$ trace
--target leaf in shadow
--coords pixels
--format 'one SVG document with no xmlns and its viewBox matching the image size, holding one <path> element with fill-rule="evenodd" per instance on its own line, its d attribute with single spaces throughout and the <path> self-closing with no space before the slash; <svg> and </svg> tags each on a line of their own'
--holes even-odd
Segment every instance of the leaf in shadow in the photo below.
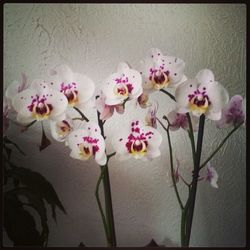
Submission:
<svg viewBox="0 0 250 250">
<path fill-rule="evenodd" d="M 86 247 L 86 245 L 82 242 L 81 241 L 78 247 Z"/>
<path fill-rule="evenodd" d="M 25 168 L 12 166 L 13 168 L 7 171 L 7 175 L 17 179 L 24 185 L 28 187 L 31 190 L 37 195 L 46 200 L 51 206 L 52 211 L 52 215 L 55 221 L 56 221 L 56 215 L 55 210 L 56 206 L 62 211 L 66 214 L 66 212 L 55 191 L 52 185 L 40 174 L 31 170 Z"/>
<path fill-rule="evenodd" d="M 4 142 L 4 147 L 6 151 L 10 150 L 10 151 L 12 150 L 7 147 L 6 146 L 5 144 L 10 144 L 14 146 L 22 155 L 26 155 L 25 154 L 17 144 L 13 142 L 6 136 L 5 135 L 3 139 Z M 8 152 L 7 153 L 8 155 Z"/>
<path fill-rule="evenodd" d="M 15 195 L 5 195 L 4 204 L 4 227 L 9 237 L 13 242 L 15 246 L 43 246 L 43 241 L 38 231 L 37 232 L 35 221 L 31 214 L 26 210 L 24 210 L 22 204 Z"/>
</svg>

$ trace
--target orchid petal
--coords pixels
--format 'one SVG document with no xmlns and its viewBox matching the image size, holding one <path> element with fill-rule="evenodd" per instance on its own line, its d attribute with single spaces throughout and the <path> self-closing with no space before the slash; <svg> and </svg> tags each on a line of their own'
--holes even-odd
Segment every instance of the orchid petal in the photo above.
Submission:
<svg viewBox="0 0 250 250">
<path fill-rule="evenodd" d="M 189 79 L 181 84 L 177 87 L 175 92 L 175 96 L 177 103 L 180 107 L 187 108 L 189 103 L 189 100 L 188 95 L 192 93 L 197 89 L 198 85 L 198 84 L 197 80 L 193 80 Z"/>
<path fill-rule="evenodd" d="M 211 166 L 210 162 L 209 162 L 206 167 L 207 169 L 207 173 L 206 180 L 210 182 L 211 186 L 215 188 L 218 188 L 217 182 L 218 180 L 218 175 L 215 169 L 212 167 Z"/>
<path fill-rule="evenodd" d="M 56 83 L 54 84 L 58 84 L 64 82 L 71 82 L 73 78 L 73 73 L 69 66 L 64 64 L 60 64 L 62 65 L 58 65 L 51 69 L 50 68 L 49 75 L 53 77 L 50 79 Z"/>
<path fill-rule="evenodd" d="M 148 52 L 148 54 L 147 54 L 150 59 L 151 57 L 153 61 L 154 60 L 156 62 L 162 61 L 161 60 L 163 56 L 162 52 L 157 48 L 151 48 Z"/>
<path fill-rule="evenodd" d="M 195 78 L 199 81 L 197 82 L 199 82 L 206 85 L 209 84 L 215 83 L 214 82 L 214 75 L 212 71 L 208 69 L 202 69 L 204 70 L 200 70 L 197 74 Z"/>
<path fill-rule="evenodd" d="M 76 84 L 76 88 L 78 92 L 78 101 L 79 103 L 83 103 L 89 101 L 89 99 L 93 96 L 95 89 L 95 85 L 93 81 L 89 78 L 88 77 L 78 73 L 75 73 L 74 76 L 74 81 Z"/>
<path fill-rule="evenodd" d="M 85 124 L 85 129 L 87 130 L 92 134 L 97 134 L 95 133 L 100 134 L 101 132 L 101 130 L 99 126 L 96 122 L 90 122 L 92 121 L 88 122 Z"/>
<path fill-rule="evenodd" d="M 227 91 L 220 83 L 216 82 L 209 84 L 203 84 L 199 87 L 201 88 L 205 87 L 206 89 L 207 94 L 211 103 L 210 108 L 209 108 L 211 112 L 215 112 L 216 113 L 222 110 L 223 107 L 227 104 L 229 99 L 229 95 Z"/>
<path fill-rule="evenodd" d="M 172 85 L 176 85 L 178 83 L 182 80 L 185 66 L 185 62 L 182 60 L 176 57 L 170 56 L 165 56 L 163 57 L 164 63 L 164 69 L 169 71 L 170 84 Z"/>
</svg>

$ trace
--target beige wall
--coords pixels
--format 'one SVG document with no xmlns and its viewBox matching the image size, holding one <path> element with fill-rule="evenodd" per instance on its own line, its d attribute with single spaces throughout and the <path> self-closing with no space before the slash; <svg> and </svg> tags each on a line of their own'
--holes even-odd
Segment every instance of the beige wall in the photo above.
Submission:
<svg viewBox="0 0 250 250">
<path fill-rule="evenodd" d="M 158 46 L 165 54 L 178 56 L 186 61 L 186 76 L 193 77 L 201 68 L 209 68 L 214 72 L 215 76 L 228 90 L 231 96 L 238 93 L 245 96 L 246 82 L 246 6 L 242 4 L 154 4 L 120 4 L 4 4 L 4 82 L 5 86 L 20 78 L 20 73 L 25 72 L 30 80 L 44 76 L 49 68 L 58 63 L 67 63 L 75 70 L 86 74 L 94 80 L 97 86 L 101 86 L 102 80 L 115 70 L 117 63 L 122 60 L 128 61 L 133 66 L 144 57 L 149 48 Z M 110 170 L 118 246 L 144 246 L 153 238 L 159 243 L 167 246 L 178 245 L 180 241 L 180 212 L 174 192 L 167 182 L 167 171 L 169 167 L 169 161 L 167 141 L 163 130 L 158 128 L 165 138 L 161 147 L 162 156 L 148 163 L 132 160 L 120 162 L 115 159 L 110 160 Z M 49 246 L 77 246 L 81 240 L 88 246 L 103 246 L 105 242 L 104 233 L 94 194 L 95 185 L 99 174 L 99 168 L 93 161 L 82 162 L 69 158 L 69 149 L 57 142 L 40 153 L 37 146 L 40 140 L 40 126 L 37 124 L 25 133 L 19 134 L 13 126 L 10 132 L 10 137 L 21 145 L 27 153 L 26 157 L 16 155 L 20 165 L 27 166 L 45 175 L 49 181 L 53 184 L 68 212 L 66 216 L 59 212 L 57 225 L 50 219 L 50 231 Z M 246 195 L 245 154 L 245 129 L 241 129 L 229 141 L 211 163 L 216 168 L 219 175 L 218 190 L 212 188 L 206 183 L 201 183 L 198 188 L 197 200 L 191 242 L 191 246 L 243 246 L 245 242 L 245 199 Z M 182 130 L 172 134 L 175 156 L 180 160 L 183 168 L 191 167 L 191 152 L 187 136 Z M 203 152 L 203 158 L 207 156 L 226 134 L 227 130 L 217 130 L 212 122 L 206 122 Z M 144 118 L 145 111 L 135 110 L 129 104 L 124 117 L 116 115 L 106 123 L 107 136 L 111 135 L 111 129 L 118 130 L 122 125 L 125 119 L 137 116 Z M 160 104 L 159 117 L 173 109 L 174 104 L 160 93 L 156 93 L 151 97 L 158 100 Z M 97 116 L 88 110 L 86 114 L 94 120 Z M 185 197 L 185 187 L 181 185 L 181 196 Z M 108 145 L 109 153 L 113 149 Z"/>
</svg>

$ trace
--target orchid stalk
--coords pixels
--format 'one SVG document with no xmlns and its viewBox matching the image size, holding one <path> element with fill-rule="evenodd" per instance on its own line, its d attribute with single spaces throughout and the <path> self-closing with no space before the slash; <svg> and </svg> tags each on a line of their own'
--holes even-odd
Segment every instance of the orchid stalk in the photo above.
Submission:
<svg viewBox="0 0 250 250">
<path fill-rule="evenodd" d="M 201 165 L 200 163 L 202 148 L 204 131 L 205 119 L 205 115 L 203 114 L 200 115 L 199 123 L 198 136 L 196 145 L 195 145 L 193 129 L 192 123 L 189 111 L 186 115 L 188 122 L 188 135 L 189 135 L 192 152 L 193 164 L 193 176 L 191 184 L 187 185 L 189 189 L 189 195 L 184 206 L 182 202 L 176 185 L 176 179 L 174 178 L 173 161 L 173 155 L 169 130 L 171 124 L 168 119 L 167 116 L 163 116 L 163 119 L 167 120 L 168 124 L 167 129 L 162 122 L 157 118 L 157 120 L 163 128 L 167 133 L 167 135 L 169 146 L 171 173 L 173 184 L 175 191 L 176 196 L 182 213 L 181 216 L 181 247 L 189 247 L 192 228 L 192 224 L 195 205 L 197 188 L 198 186 L 198 181 L 205 178 L 199 178 L 199 174 L 200 170 L 206 166 L 209 162 L 219 151 L 232 134 L 244 123 L 244 119 L 242 119 L 242 113 L 238 123 L 236 123 L 234 127 L 222 141 L 209 157 Z M 159 90 L 165 94 L 173 100 L 176 101 L 175 97 L 166 90 Z M 223 117 L 223 121 L 225 120 L 225 115 L 226 114 L 222 113 Z M 237 109 L 237 119 L 238 117 L 239 109 Z M 221 126 L 222 122 L 218 122 Z M 230 112 L 230 119 L 232 115 Z M 217 172 L 216 176 L 217 178 Z"/>
<path fill-rule="evenodd" d="M 96 192 L 97 196 L 97 200 L 99 205 L 100 211 L 102 215 L 103 222 L 106 234 L 107 241 L 108 247 L 116 247 L 116 237 L 114 219 L 112 203 L 111 188 L 109 174 L 108 166 L 108 162 L 109 158 L 113 156 L 114 154 L 109 155 L 109 156 L 105 165 L 100 165 L 101 171 L 100 177 L 99 180 L 101 179 L 103 183 L 104 192 L 105 200 L 105 206 L 106 218 L 103 213 L 100 202 L 98 199 L 98 193 L 99 183 L 97 186 Z M 101 130 L 101 134 L 105 139 L 104 130 L 104 123 L 100 118 L 100 112 L 98 111 L 97 110 L 98 124 Z"/>
</svg>

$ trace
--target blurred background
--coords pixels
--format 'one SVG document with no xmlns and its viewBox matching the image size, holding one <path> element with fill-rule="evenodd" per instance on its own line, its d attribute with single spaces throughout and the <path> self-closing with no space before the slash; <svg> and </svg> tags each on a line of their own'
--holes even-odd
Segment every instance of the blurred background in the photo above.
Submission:
<svg viewBox="0 0 250 250">
<path fill-rule="evenodd" d="M 22 72 L 26 74 L 29 82 L 36 78 L 46 78 L 49 69 L 59 63 L 66 63 L 75 71 L 85 74 L 95 81 L 97 88 L 101 86 L 104 79 L 116 70 L 117 64 L 121 61 L 126 61 L 135 68 L 139 61 L 144 58 L 149 49 L 153 47 L 159 48 L 164 54 L 179 57 L 186 62 L 185 74 L 189 77 L 195 77 L 198 71 L 204 68 L 210 68 L 214 73 L 215 79 L 224 85 L 231 96 L 239 94 L 245 97 L 246 93 L 246 6 L 242 4 L 4 4 L 4 88 L 14 80 L 19 80 Z M 118 161 L 115 157 L 110 160 L 110 176 L 112 188 L 113 205 L 118 246 L 144 246 L 153 238 L 158 244 L 168 246 L 180 246 L 180 222 L 181 214 L 173 188 L 169 186 L 170 182 L 168 175 L 170 165 L 166 134 L 163 129 L 158 127 L 164 138 L 161 148 L 162 155 L 151 162 L 145 163 L 138 160 Z M 20 166 L 27 167 L 42 174 L 52 183 L 67 211 L 67 216 L 59 211 L 57 224 L 49 217 L 50 233 L 48 247 L 78 246 L 81 241 L 88 246 L 105 246 L 105 236 L 94 193 L 100 170 L 94 160 L 82 162 L 69 157 L 70 150 L 63 144 L 53 140 L 52 145 L 40 152 L 38 147 L 41 137 L 41 125 L 37 123 L 24 133 L 20 133 L 16 126 L 12 126 L 8 132 L 8 136 L 22 147 L 27 156 L 16 154 L 14 160 Z M 219 173 L 218 189 L 212 188 L 208 182 L 199 183 L 190 246 L 220 247 L 245 246 L 246 216 L 246 135 L 245 128 L 240 128 L 210 163 Z M 184 130 L 171 133 L 174 153 L 175 157 L 179 159 L 181 165 L 180 170 L 187 174 L 192 165 L 191 150 L 188 137 Z M 105 125 L 108 152 L 114 152 L 109 142 L 112 134 L 119 131 L 126 121 L 135 117 L 144 118 L 147 110 L 135 109 L 133 104 L 127 103 L 125 116 L 115 114 Z M 213 122 L 206 121 L 202 159 L 206 159 L 224 137 L 230 129 L 218 130 Z M 160 118 L 174 108 L 174 103 L 162 93 L 158 92 L 151 96 L 151 100 L 158 100 L 160 106 L 158 114 Z M 91 120 L 96 120 L 96 112 L 89 109 L 84 111 Z M 186 186 L 178 183 L 182 198 L 186 200 Z M 5 234 L 4 241 L 6 246 L 12 245 Z M 51 138 L 48 125 L 46 134 Z"/>
</svg>

